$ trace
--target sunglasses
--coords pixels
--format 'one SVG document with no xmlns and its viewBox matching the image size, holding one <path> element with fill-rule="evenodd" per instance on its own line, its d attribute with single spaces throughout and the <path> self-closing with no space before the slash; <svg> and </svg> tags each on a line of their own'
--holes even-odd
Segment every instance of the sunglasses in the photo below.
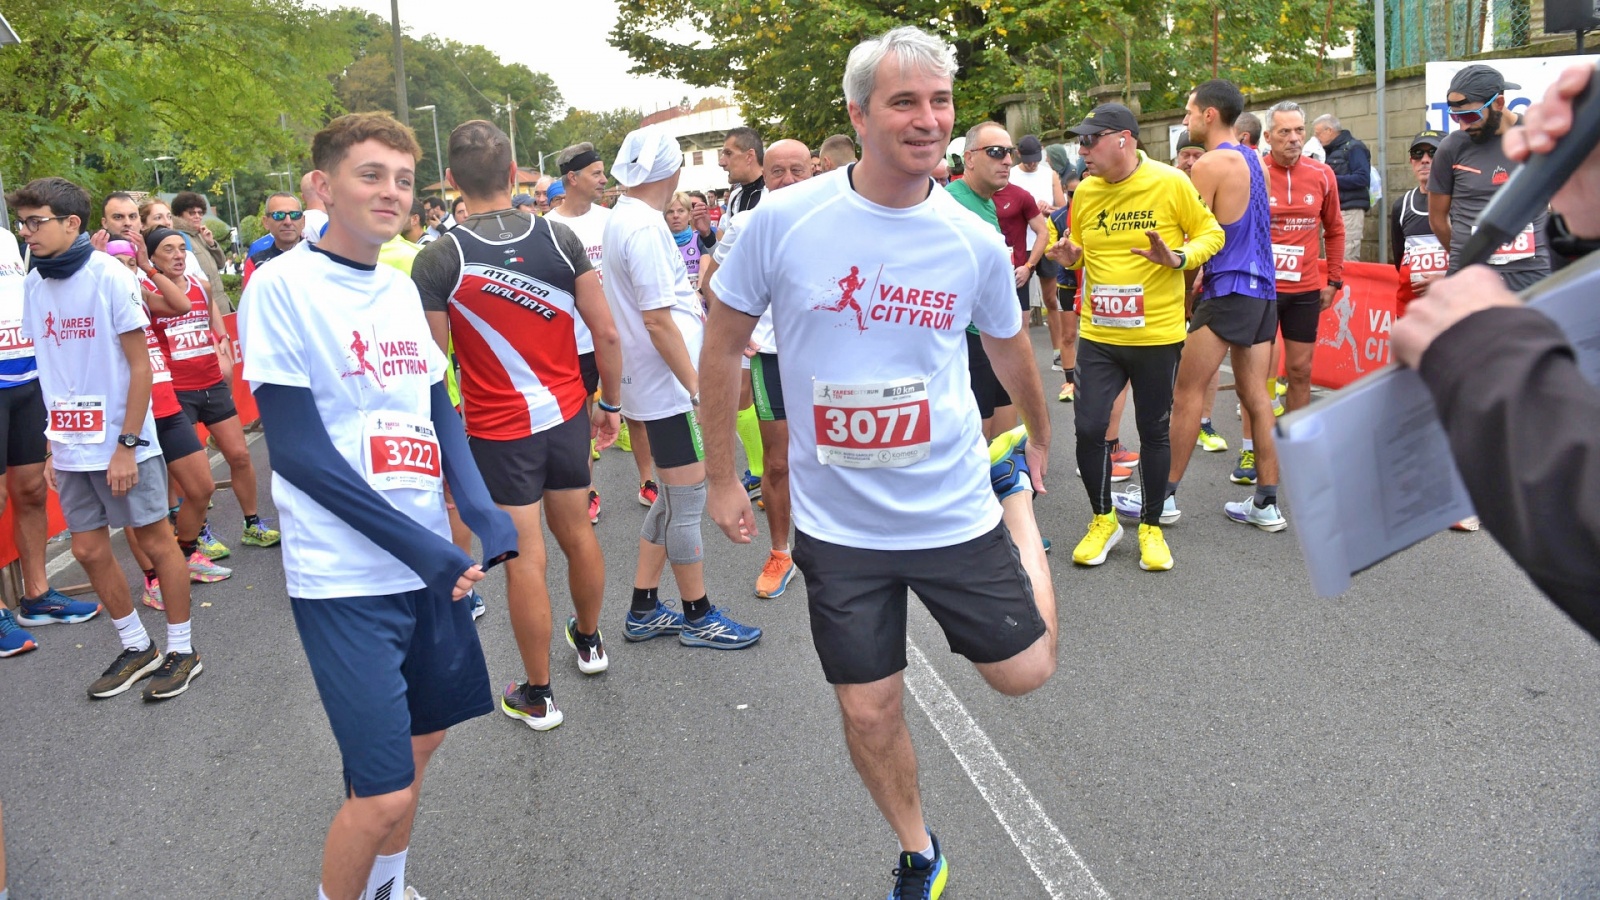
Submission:
<svg viewBox="0 0 1600 900">
<path fill-rule="evenodd" d="M 1079 146 L 1084 149 L 1091 149 L 1098 143 L 1100 139 L 1117 134 L 1119 132 L 1111 131 L 1097 133 L 1088 135 L 1081 135 L 1079 138 Z"/>
<path fill-rule="evenodd" d="M 276 211 L 267 213 L 268 218 L 277 222 L 281 222 L 286 219 L 296 221 L 300 221 L 304 215 L 303 211 L 295 210 L 297 211 Z"/>
<path fill-rule="evenodd" d="M 1420 161 L 1426 158 L 1430 158 L 1434 157 L 1436 152 L 1435 148 L 1429 147 L 1418 147 L 1410 150 L 1410 159 L 1413 161 Z"/>
<path fill-rule="evenodd" d="M 1010 158 L 1015 158 L 1018 154 L 1017 148 L 1000 145 L 992 145 L 974 149 L 982 152 L 990 158 L 996 160 L 1000 160 Z"/>
<path fill-rule="evenodd" d="M 1489 98 L 1483 105 L 1475 109 L 1463 111 L 1449 110 L 1448 114 L 1450 118 L 1459 124 L 1466 126 L 1474 125 L 1486 117 L 1486 112 L 1499 97 L 1499 92 Z"/>
</svg>

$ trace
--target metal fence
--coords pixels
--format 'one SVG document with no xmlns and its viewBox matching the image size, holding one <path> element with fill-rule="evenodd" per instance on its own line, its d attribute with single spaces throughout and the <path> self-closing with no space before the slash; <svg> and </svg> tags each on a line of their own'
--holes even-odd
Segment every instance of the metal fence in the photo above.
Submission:
<svg viewBox="0 0 1600 900">
<path fill-rule="evenodd" d="M 1477 54 L 1522 47 L 1542 36 L 1543 4 L 1525 0 L 1386 0 L 1385 16 L 1388 63 L 1391 68 L 1420 65 L 1433 60 L 1456 59 Z"/>
</svg>

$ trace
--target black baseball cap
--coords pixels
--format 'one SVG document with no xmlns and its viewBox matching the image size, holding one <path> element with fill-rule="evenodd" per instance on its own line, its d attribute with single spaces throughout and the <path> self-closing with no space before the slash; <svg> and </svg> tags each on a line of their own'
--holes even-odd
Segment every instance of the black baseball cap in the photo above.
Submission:
<svg viewBox="0 0 1600 900">
<path fill-rule="evenodd" d="M 1097 134 L 1106 131 L 1127 131 L 1137 137 L 1139 133 L 1139 124 L 1133 113 L 1125 106 L 1115 103 L 1106 103 L 1095 107 L 1082 123 L 1069 129 L 1070 133 L 1082 136 Z"/>
<path fill-rule="evenodd" d="M 1204 142 L 1193 139 L 1189 130 L 1185 129 L 1178 133 L 1176 148 L 1180 150 L 1191 147 L 1204 149 Z"/>
<path fill-rule="evenodd" d="M 1452 77 L 1446 95 L 1457 93 L 1463 95 L 1467 101 L 1485 102 L 1508 89 L 1520 89 L 1521 85 L 1506 82 L 1499 71 L 1490 66 L 1482 64 L 1474 64 L 1462 68 Z"/>
<path fill-rule="evenodd" d="M 1436 148 L 1440 145 L 1445 136 L 1443 132 L 1429 129 L 1420 132 L 1414 137 L 1409 146 L 1409 149 L 1414 149 L 1419 146 L 1428 146 Z"/>
<path fill-rule="evenodd" d="M 1043 147 L 1038 137 L 1030 134 L 1023 137 L 1018 144 L 1020 160 L 1025 163 L 1036 163 L 1042 160 L 1043 154 Z"/>
</svg>

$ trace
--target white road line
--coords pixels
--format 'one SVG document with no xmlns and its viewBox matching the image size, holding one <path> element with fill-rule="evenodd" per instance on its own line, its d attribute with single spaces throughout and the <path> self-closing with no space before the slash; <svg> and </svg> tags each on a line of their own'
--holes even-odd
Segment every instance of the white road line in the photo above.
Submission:
<svg viewBox="0 0 1600 900">
<path fill-rule="evenodd" d="M 1095 898 L 1107 900 L 1111 897 L 987 736 L 940 677 L 914 642 L 907 640 L 908 664 L 904 679 L 915 701 L 928 717 L 1053 900 L 1069 898 Z"/>
<path fill-rule="evenodd" d="M 47 579 L 53 579 L 76 561 L 70 550 L 70 545 L 66 545 L 61 553 L 47 563 L 46 570 Z M 209 463 L 213 468 L 223 460 L 222 454 L 214 451 L 208 454 Z M 263 434 L 258 431 L 246 434 L 247 445 L 255 443 Z M 120 528 L 110 530 L 110 535 L 113 539 L 124 530 Z"/>
</svg>

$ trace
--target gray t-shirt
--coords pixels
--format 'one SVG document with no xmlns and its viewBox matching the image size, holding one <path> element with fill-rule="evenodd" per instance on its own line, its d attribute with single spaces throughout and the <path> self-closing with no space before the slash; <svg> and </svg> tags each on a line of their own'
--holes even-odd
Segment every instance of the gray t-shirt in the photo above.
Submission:
<svg viewBox="0 0 1600 900">
<path fill-rule="evenodd" d="M 411 277 L 418 288 L 424 310 L 430 312 L 447 312 L 449 300 L 461 273 L 460 251 L 454 240 L 436 240 L 423 247 L 413 262 Z M 455 227 L 468 229 L 480 237 L 493 241 L 504 241 L 527 232 L 530 214 L 519 210 L 502 210 L 472 216 Z M 574 278 L 593 270 L 582 241 L 569 227 L 553 218 L 546 218 L 558 247 L 571 265 Z"/>
<path fill-rule="evenodd" d="M 1508 179 L 1515 166 L 1504 153 L 1501 140 L 1497 135 L 1484 143 L 1476 143 L 1466 131 L 1451 132 L 1441 143 L 1434 158 L 1428 192 L 1449 195 L 1451 199 L 1450 213 L 1451 239 L 1449 269 L 1452 273 L 1460 268 L 1461 253 L 1478 218 L 1492 197 Z M 1490 262 L 1501 273 L 1547 274 L 1550 270 L 1549 248 L 1546 243 L 1546 213 L 1541 212 L 1526 230 L 1511 243 L 1498 249 Z"/>
</svg>

